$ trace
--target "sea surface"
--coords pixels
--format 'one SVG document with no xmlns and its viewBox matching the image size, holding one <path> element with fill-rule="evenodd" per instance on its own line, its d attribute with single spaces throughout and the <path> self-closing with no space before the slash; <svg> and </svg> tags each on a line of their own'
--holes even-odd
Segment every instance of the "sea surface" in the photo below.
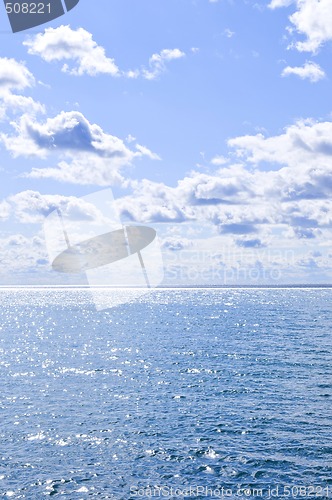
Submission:
<svg viewBox="0 0 332 500">
<path fill-rule="evenodd" d="M 155 290 L 136 301 L 99 312 L 95 308 L 89 290 L 0 290 L 0 497 L 41 499 L 47 496 L 59 496 L 71 499 L 198 498 L 332 498 L 332 289 L 197 289 Z"/>
</svg>

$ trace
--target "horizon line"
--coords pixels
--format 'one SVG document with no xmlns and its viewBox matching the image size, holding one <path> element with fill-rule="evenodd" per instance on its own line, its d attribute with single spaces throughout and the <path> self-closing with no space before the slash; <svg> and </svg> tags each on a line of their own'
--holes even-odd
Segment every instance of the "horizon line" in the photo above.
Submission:
<svg viewBox="0 0 332 500">
<path fill-rule="evenodd" d="M 140 286 L 119 286 L 121 285 L 113 286 L 112 285 L 106 286 L 102 285 L 98 286 L 80 285 L 5 285 L 0 285 L 0 290 L 16 289 L 19 290 L 26 289 L 30 290 L 37 289 L 61 289 L 84 290 L 140 290 L 145 289 L 150 291 L 155 290 L 189 289 L 277 289 L 300 288 L 332 288 L 332 283 L 323 284 L 318 283 L 314 284 L 293 284 L 271 285 L 195 285 L 189 285 L 189 284 L 170 286 L 161 286 L 148 288 Z"/>
</svg>

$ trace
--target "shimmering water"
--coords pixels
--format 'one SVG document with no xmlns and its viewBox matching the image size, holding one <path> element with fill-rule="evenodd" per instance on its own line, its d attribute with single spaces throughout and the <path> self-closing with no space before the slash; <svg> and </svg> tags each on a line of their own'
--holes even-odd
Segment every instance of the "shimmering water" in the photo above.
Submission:
<svg viewBox="0 0 332 500">
<path fill-rule="evenodd" d="M 206 493 L 188 488 L 203 487 L 215 490 L 215 498 L 228 488 L 227 498 L 239 498 L 238 488 L 250 488 L 252 498 L 269 498 L 269 488 L 278 486 L 278 497 L 283 495 L 285 485 L 332 489 L 332 444 L 331 421 L 332 406 L 331 325 L 332 289 L 295 289 L 281 290 L 216 289 L 212 290 L 157 290 L 135 302 L 96 313 L 88 291 L 35 290 L 0 291 L 0 351 L 1 415 L 0 440 L 0 495 L 15 498 L 41 499 L 46 495 L 63 495 L 74 499 L 95 497 L 117 499 L 146 498 L 161 491 L 152 488 L 165 487 L 160 497 L 183 498 L 186 493 L 193 498 L 206 498 Z M 291 498 L 327 498 L 329 490 L 293 490 Z M 252 488 L 262 488 L 262 492 L 253 492 Z"/>
</svg>

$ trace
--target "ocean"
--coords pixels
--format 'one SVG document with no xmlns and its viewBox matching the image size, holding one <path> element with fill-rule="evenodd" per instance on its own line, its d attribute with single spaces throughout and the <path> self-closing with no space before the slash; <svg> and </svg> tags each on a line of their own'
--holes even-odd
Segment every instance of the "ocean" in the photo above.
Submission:
<svg viewBox="0 0 332 500">
<path fill-rule="evenodd" d="M 47 496 L 63 496 L 70 499 L 199 498 L 332 498 L 332 334 L 332 288 L 248 289 L 157 289 L 135 301 L 100 312 L 96 311 L 88 289 L 2 289 L 0 313 L 0 416 L 0 495 L 5 498 L 41 499 Z"/>
</svg>

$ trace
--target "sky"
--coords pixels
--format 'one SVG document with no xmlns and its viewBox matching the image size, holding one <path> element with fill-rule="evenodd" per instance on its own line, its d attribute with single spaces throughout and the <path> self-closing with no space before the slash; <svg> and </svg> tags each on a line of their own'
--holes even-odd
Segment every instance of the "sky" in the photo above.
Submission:
<svg viewBox="0 0 332 500">
<path fill-rule="evenodd" d="M 164 264 L 164 285 L 251 285 L 332 284 L 331 228 L 332 224 L 332 103 L 331 99 L 332 55 L 332 0 L 120 0 L 80 0 L 78 5 L 63 16 L 37 28 L 12 34 L 4 6 L 0 8 L 0 272 L 0 285 L 28 285 L 85 284 L 86 275 L 69 277 L 53 270 L 44 226 L 51 212 L 58 209 L 81 228 L 83 221 L 102 216 L 88 209 L 83 198 L 107 189 L 113 191 L 115 209 L 121 223 L 129 225 L 143 224 L 156 230 Z M 75 241 L 89 237 L 81 230 Z"/>
</svg>

